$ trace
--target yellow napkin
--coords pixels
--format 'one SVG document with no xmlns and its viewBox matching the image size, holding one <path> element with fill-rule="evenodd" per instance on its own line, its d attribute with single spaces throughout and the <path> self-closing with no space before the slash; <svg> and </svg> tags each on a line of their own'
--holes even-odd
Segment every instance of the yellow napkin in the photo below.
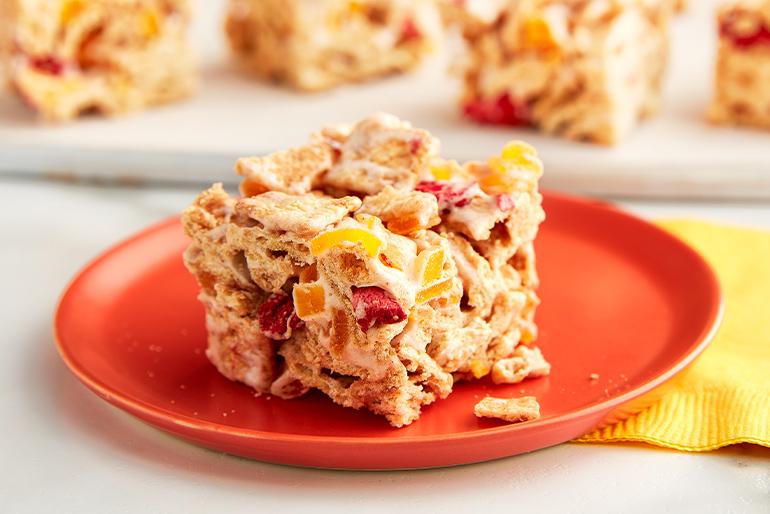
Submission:
<svg viewBox="0 0 770 514">
<path fill-rule="evenodd" d="M 638 441 L 688 451 L 705 451 L 736 443 L 752 443 L 770 447 L 770 233 L 757 230 L 730 227 L 695 221 L 670 221 L 659 224 L 698 250 L 716 270 L 725 295 L 726 310 L 723 323 L 711 344 L 690 368 L 667 383 L 661 399 L 650 407 L 624 421 L 587 434 L 576 441 L 584 442 Z"/>
</svg>

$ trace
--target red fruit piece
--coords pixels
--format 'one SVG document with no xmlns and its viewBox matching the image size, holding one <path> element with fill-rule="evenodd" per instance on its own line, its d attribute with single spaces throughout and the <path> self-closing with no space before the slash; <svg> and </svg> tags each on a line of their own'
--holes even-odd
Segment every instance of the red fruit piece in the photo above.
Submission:
<svg viewBox="0 0 770 514">
<path fill-rule="evenodd" d="M 473 196 L 470 190 L 473 184 L 463 185 L 448 182 L 426 181 L 421 181 L 416 185 L 415 190 L 433 194 L 438 200 L 440 211 L 444 212 L 453 207 L 463 207 L 470 203 Z"/>
<path fill-rule="evenodd" d="M 741 34 L 734 30 L 732 21 L 729 20 L 720 26 L 720 35 L 725 38 L 729 39 L 736 48 L 747 49 L 760 45 L 770 45 L 770 27 L 764 26 L 759 27 L 755 32 L 748 34 Z"/>
<path fill-rule="evenodd" d="M 422 37 L 422 34 L 412 18 L 407 18 L 403 23 L 401 31 L 401 36 L 398 43 L 404 43 L 419 39 Z"/>
<path fill-rule="evenodd" d="M 495 99 L 482 99 L 480 98 L 469 101 L 463 105 L 463 111 L 466 116 L 480 123 L 493 124 L 518 125 L 527 125 L 529 122 L 529 117 L 527 105 L 520 102 L 516 102 L 511 98 L 510 94 L 506 92 Z"/>
<path fill-rule="evenodd" d="M 60 75 L 63 73 L 65 66 L 63 61 L 53 56 L 47 56 L 43 57 L 35 57 L 30 59 L 29 63 L 32 68 L 38 71 L 52 75 Z"/>
<path fill-rule="evenodd" d="M 423 146 L 423 142 L 419 139 L 413 139 L 409 141 L 410 149 L 410 151 L 412 155 L 416 155 L 422 147 Z"/>
<path fill-rule="evenodd" d="M 374 286 L 358 287 L 354 287 L 352 291 L 352 304 L 354 316 L 361 330 L 365 332 L 372 327 L 381 324 L 391 324 L 401 322 L 407 318 L 407 314 L 401 306 L 391 294 L 381 288 Z"/>
<path fill-rule="evenodd" d="M 499 194 L 496 199 L 497 206 L 501 211 L 506 212 L 513 210 L 515 208 L 515 204 L 513 199 L 510 195 L 506 194 Z"/>
<path fill-rule="evenodd" d="M 274 293 L 267 298 L 260 306 L 258 312 L 258 318 L 261 332 L 267 337 L 274 340 L 285 340 L 291 337 L 292 330 L 299 328 L 303 323 L 297 316 L 294 307 L 292 297 L 283 293 Z"/>
</svg>

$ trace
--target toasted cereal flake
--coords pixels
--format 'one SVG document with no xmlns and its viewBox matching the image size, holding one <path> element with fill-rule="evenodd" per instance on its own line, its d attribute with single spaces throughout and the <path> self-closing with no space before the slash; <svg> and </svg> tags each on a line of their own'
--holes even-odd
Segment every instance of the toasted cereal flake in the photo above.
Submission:
<svg viewBox="0 0 770 514">
<path fill-rule="evenodd" d="M 487 396 L 477 403 L 474 408 L 474 414 L 478 417 L 494 418 L 503 420 L 512 423 L 517 423 L 534 420 L 540 418 L 540 406 L 535 397 L 530 396 L 506 399 Z"/>
</svg>

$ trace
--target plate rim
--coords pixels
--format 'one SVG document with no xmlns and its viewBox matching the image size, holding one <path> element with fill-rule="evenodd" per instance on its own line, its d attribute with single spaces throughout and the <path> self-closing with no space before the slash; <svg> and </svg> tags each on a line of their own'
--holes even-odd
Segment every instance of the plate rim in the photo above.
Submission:
<svg viewBox="0 0 770 514">
<path fill-rule="evenodd" d="M 520 424 L 509 424 L 454 433 L 391 437 L 387 435 L 363 436 L 349 436 L 298 434 L 249 429 L 188 416 L 130 396 L 110 386 L 78 365 L 61 336 L 63 320 L 63 307 L 70 299 L 80 282 L 87 279 L 91 271 L 113 255 L 135 242 L 179 223 L 179 215 L 175 215 L 150 225 L 110 246 L 85 264 L 66 285 L 56 303 L 53 321 L 53 336 L 57 351 L 70 371 L 101 398 L 135 416 L 140 412 L 142 420 L 162 429 L 156 422 L 179 426 L 205 433 L 217 433 L 247 440 L 281 443 L 308 443 L 332 445 L 395 446 L 465 440 L 469 441 L 523 431 L 546 430 L 551 426 L 609 412 L 652 391 L 688 367 L 711 343 L 723 320 L 725 308 L 724 292 L 714 269 L 700 252 L 670 232 L 605 200 L 541 190 L 543 197 L 604 211 L 654 230 L 694 258 L 702 267 L 712 292 L 708 320 L 698 338 L 694 339 L 689 348 L 680 358 L 648 380 L 629 390 L 593 404 L 551 417 Z"/>
</svg>

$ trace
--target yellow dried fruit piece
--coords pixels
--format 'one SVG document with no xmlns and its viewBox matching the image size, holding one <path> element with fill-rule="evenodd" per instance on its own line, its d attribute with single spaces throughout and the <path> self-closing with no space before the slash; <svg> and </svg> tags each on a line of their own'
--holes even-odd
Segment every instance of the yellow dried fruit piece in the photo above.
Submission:
<svg viewBox="0 0 770 514">
<path fill-rule="evenodd" d="M 447 163 L 441 163 L 443 164 L 431 165 L 430 168 L 430 172 L 433 178 L 438 181 L 449 180 L 452 176 L 452 171 L 451 166 Z"/>
<path fill-rule="evenodd" d="M 501 156 L 494 156 L 489 158 L 487 162 L 490 171 L 494 174 L 502 175 L 511 172 L 529 171 L 538 174 L 541 170 L 541 164 L 537 159 L 537 155 L 533 148 L 525 143 L 517 142 L 512 142 L 505 146 Z"/>
<path fill-rule="evenodd" d="M 353 13 L 361 13 L 365 12 L 366 7 L 362 1 L 358 0 L 349 0 L 348 5 L 348 10 Z"/>
<path fill-rule="evenodd" d="M 381 220 L 377 217 L 373 215 L 365 214 L 358 214 L 354 217 L 359 223 L 364 224 L 369 230 L 374 229 L 375 225 L 381 224 Z"/>
<path fill-rule="evenodd" d="M 379 238 L 367 230 L 355 228 L 340 228 L 320 234 L 310 241 L 311 255 L 318 256 L 324 253 L 333 247 L 340 246 L 347 243 L 360 244 L 370 257 L 376 257 L 384 243 Z"/>
<path fill-rule="evenodd" d="M 140 17 L 140 31 L 143 36 L 148 39 L 152 39 L 156 37 L 160 34 L 160 30 L 161 24 L 160 15 L 157 10 L 148 8 L 142 11 Z"/>
<path fill-rule="evenodd" d="M 516 162 L 517 163 L 525 160 L 529 161 L 532 157 L 537 157 L 537 153 L 536 149 L 527 143 L 522 141 L 514 140 L 506 144 L 503 148 L 501 155 L 502 159 L 506 161 Z"/>
<path fill-rule="evenodd" d="M 293 290 L 293 294 L 294 306 L 298 317 L 303 318 L 309 317 L 320 313 L 325 310 L 325 289 L 321 284 L 315 283 L 296 285 Z"/>
<path fill-rule="evenodd" d="M 421 286 L 426 286 L 440 279 L 443 269 L 445 258 L 445 254 L 443 249 L 439 248 L 434 250 L 429 249 L 424 251 L 419 254 L 416 260 L 417 269 L 420 271 L 420 282 Z"/>
<path fill-rule="evenodd" d="M 480 379 L 490 373 L 491 367 L 485 362 L 481 360 L 475 359 L 470 362 L 470 368 L 471 372 L 476 379 Z"/>
<path fill-rule="evenodd" d="M 59 23 L 63 26 L 67 25 L 85 10 L 86 6 L 85 2 L 82 0 L 64 0 L 61 5 L 59 17 Z"/>
<path fill-rule="evenodd" d="M 445 280 L 428 287 L 418 292 L 416 296 L 416 303 L 423 303 L 429 301 L 442 295 L 451 289 L 452 285 L 452 279 L 449 278 Z"/>
<path fill-rule="evenodd" d="M 521 328 L 521 335 L 520 339 L 523 344 L 529 344 L 535 341 L 537 338 L 536 328 L 530 326 L 526 326 Z"/>
</svg>

